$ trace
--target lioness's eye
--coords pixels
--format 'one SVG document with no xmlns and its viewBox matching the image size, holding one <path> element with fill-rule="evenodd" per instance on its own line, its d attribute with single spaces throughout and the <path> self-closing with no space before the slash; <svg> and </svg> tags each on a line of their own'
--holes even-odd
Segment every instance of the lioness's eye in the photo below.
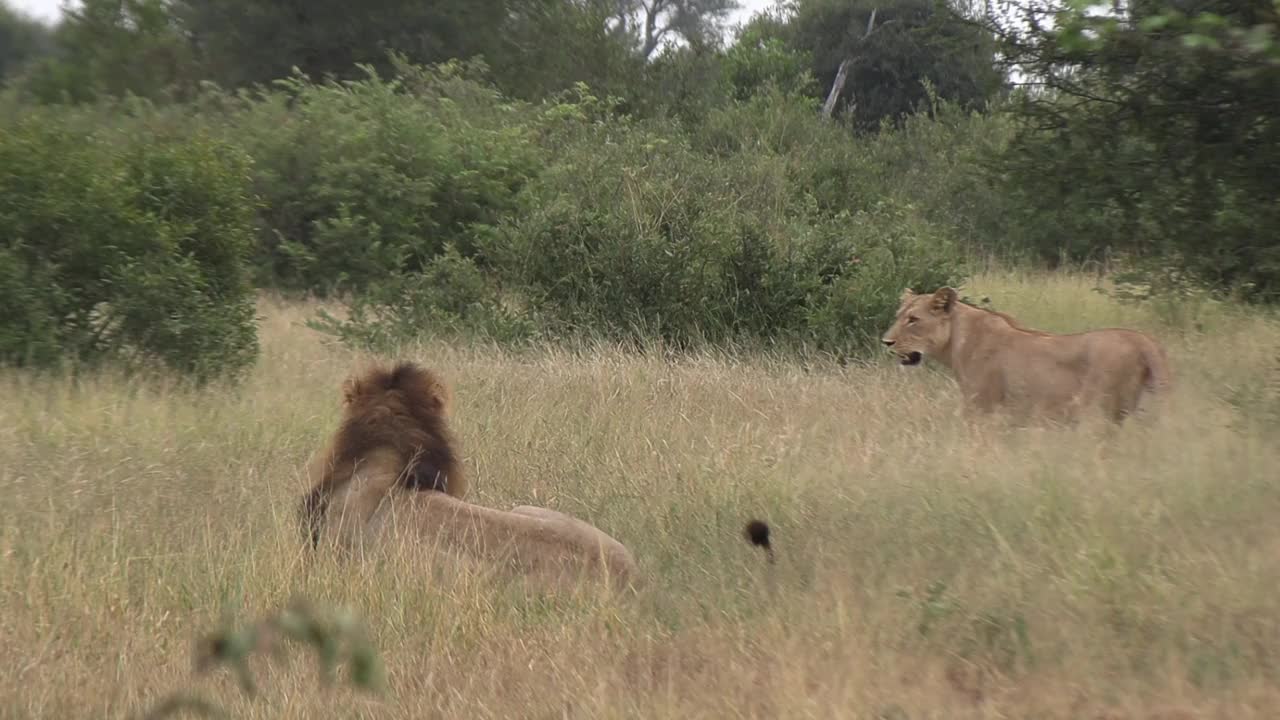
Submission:
<svg viewBox="0 0 1280 720">
<path fill-rule="evenodd" d="M 906 324 L 913 324 L 917 322 L 918 318 L 914 316 L 909 316 L 908 319 L 908 323 Z"/>
</svg>

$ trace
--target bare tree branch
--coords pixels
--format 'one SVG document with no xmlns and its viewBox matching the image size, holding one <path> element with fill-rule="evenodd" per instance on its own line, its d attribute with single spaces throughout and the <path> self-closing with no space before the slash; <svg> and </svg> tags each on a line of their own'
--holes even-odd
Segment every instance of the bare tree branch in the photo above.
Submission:
<svg viewBox="0 0 1280 720">
<path fill-rule="evenodd" d="M 676 35 L 687 40 L 705 36 L 728 16 L 729 12 L 740 6 L 737 0 L 617 0 L 617 27 L 634 38 L 640 55 L 647 60 L 663 45 L 664 40 Z"/>
</svg>

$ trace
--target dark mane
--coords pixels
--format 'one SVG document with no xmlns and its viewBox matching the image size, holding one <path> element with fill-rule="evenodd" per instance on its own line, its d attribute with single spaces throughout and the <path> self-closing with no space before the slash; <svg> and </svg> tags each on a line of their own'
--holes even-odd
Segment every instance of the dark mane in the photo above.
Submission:
<svg viewBox="0 0 1280 720">
<path fill-rule="evenodd" d="M 327 509 L 329 497 L 337 487 L 349 481 L 358 463 L 375 451 L 390 450 L 405 462 L 398 485 L 406 490 L 439 491 L 459 496 L 466 490 L 454 441 L 446 420 L 445 387 L 432 372 L 411 362 L 401 362 L 392 367 L 374 367 L 348 380 L 344 386 L 344 409 L 343 418 L 328 450 L 326 475 L 304 498 L 302 511 L 314 544 L 318 541 L 321 521 Z"/>
</svg>

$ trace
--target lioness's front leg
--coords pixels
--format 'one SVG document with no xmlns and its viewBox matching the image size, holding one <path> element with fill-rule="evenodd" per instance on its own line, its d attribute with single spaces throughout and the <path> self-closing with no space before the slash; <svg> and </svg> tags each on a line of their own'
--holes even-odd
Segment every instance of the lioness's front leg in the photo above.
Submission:
<svg viewBox="0 0 1280 720">
<path fill-rule="evenodd" d="M 990 373 L 983 376 L 966 394 L 967 406 L 973 414 L 981 416 L 991 415 L 1006 399 L 1006 395 L 1003 379 L 998 373 Z"/>
</svg>

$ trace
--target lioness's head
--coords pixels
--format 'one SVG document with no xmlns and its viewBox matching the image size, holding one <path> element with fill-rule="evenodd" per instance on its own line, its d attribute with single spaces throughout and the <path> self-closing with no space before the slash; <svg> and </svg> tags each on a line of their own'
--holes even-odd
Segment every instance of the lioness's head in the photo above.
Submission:
<svg viewBox="0 0 1280 720">
<path fill-rule="evenodd" d="M 904 290 L 894 322 L 882 339 L 883 343 L 897 355 L 902 365 L 913 366 L 918 365 L 926 355 L 935 355 L 950 343 L 952 312 L 958 297 L 956 290 L 949 287 L 944 287 L 931 294 L 916 294 L 910 289 Z"/>
</svg>

